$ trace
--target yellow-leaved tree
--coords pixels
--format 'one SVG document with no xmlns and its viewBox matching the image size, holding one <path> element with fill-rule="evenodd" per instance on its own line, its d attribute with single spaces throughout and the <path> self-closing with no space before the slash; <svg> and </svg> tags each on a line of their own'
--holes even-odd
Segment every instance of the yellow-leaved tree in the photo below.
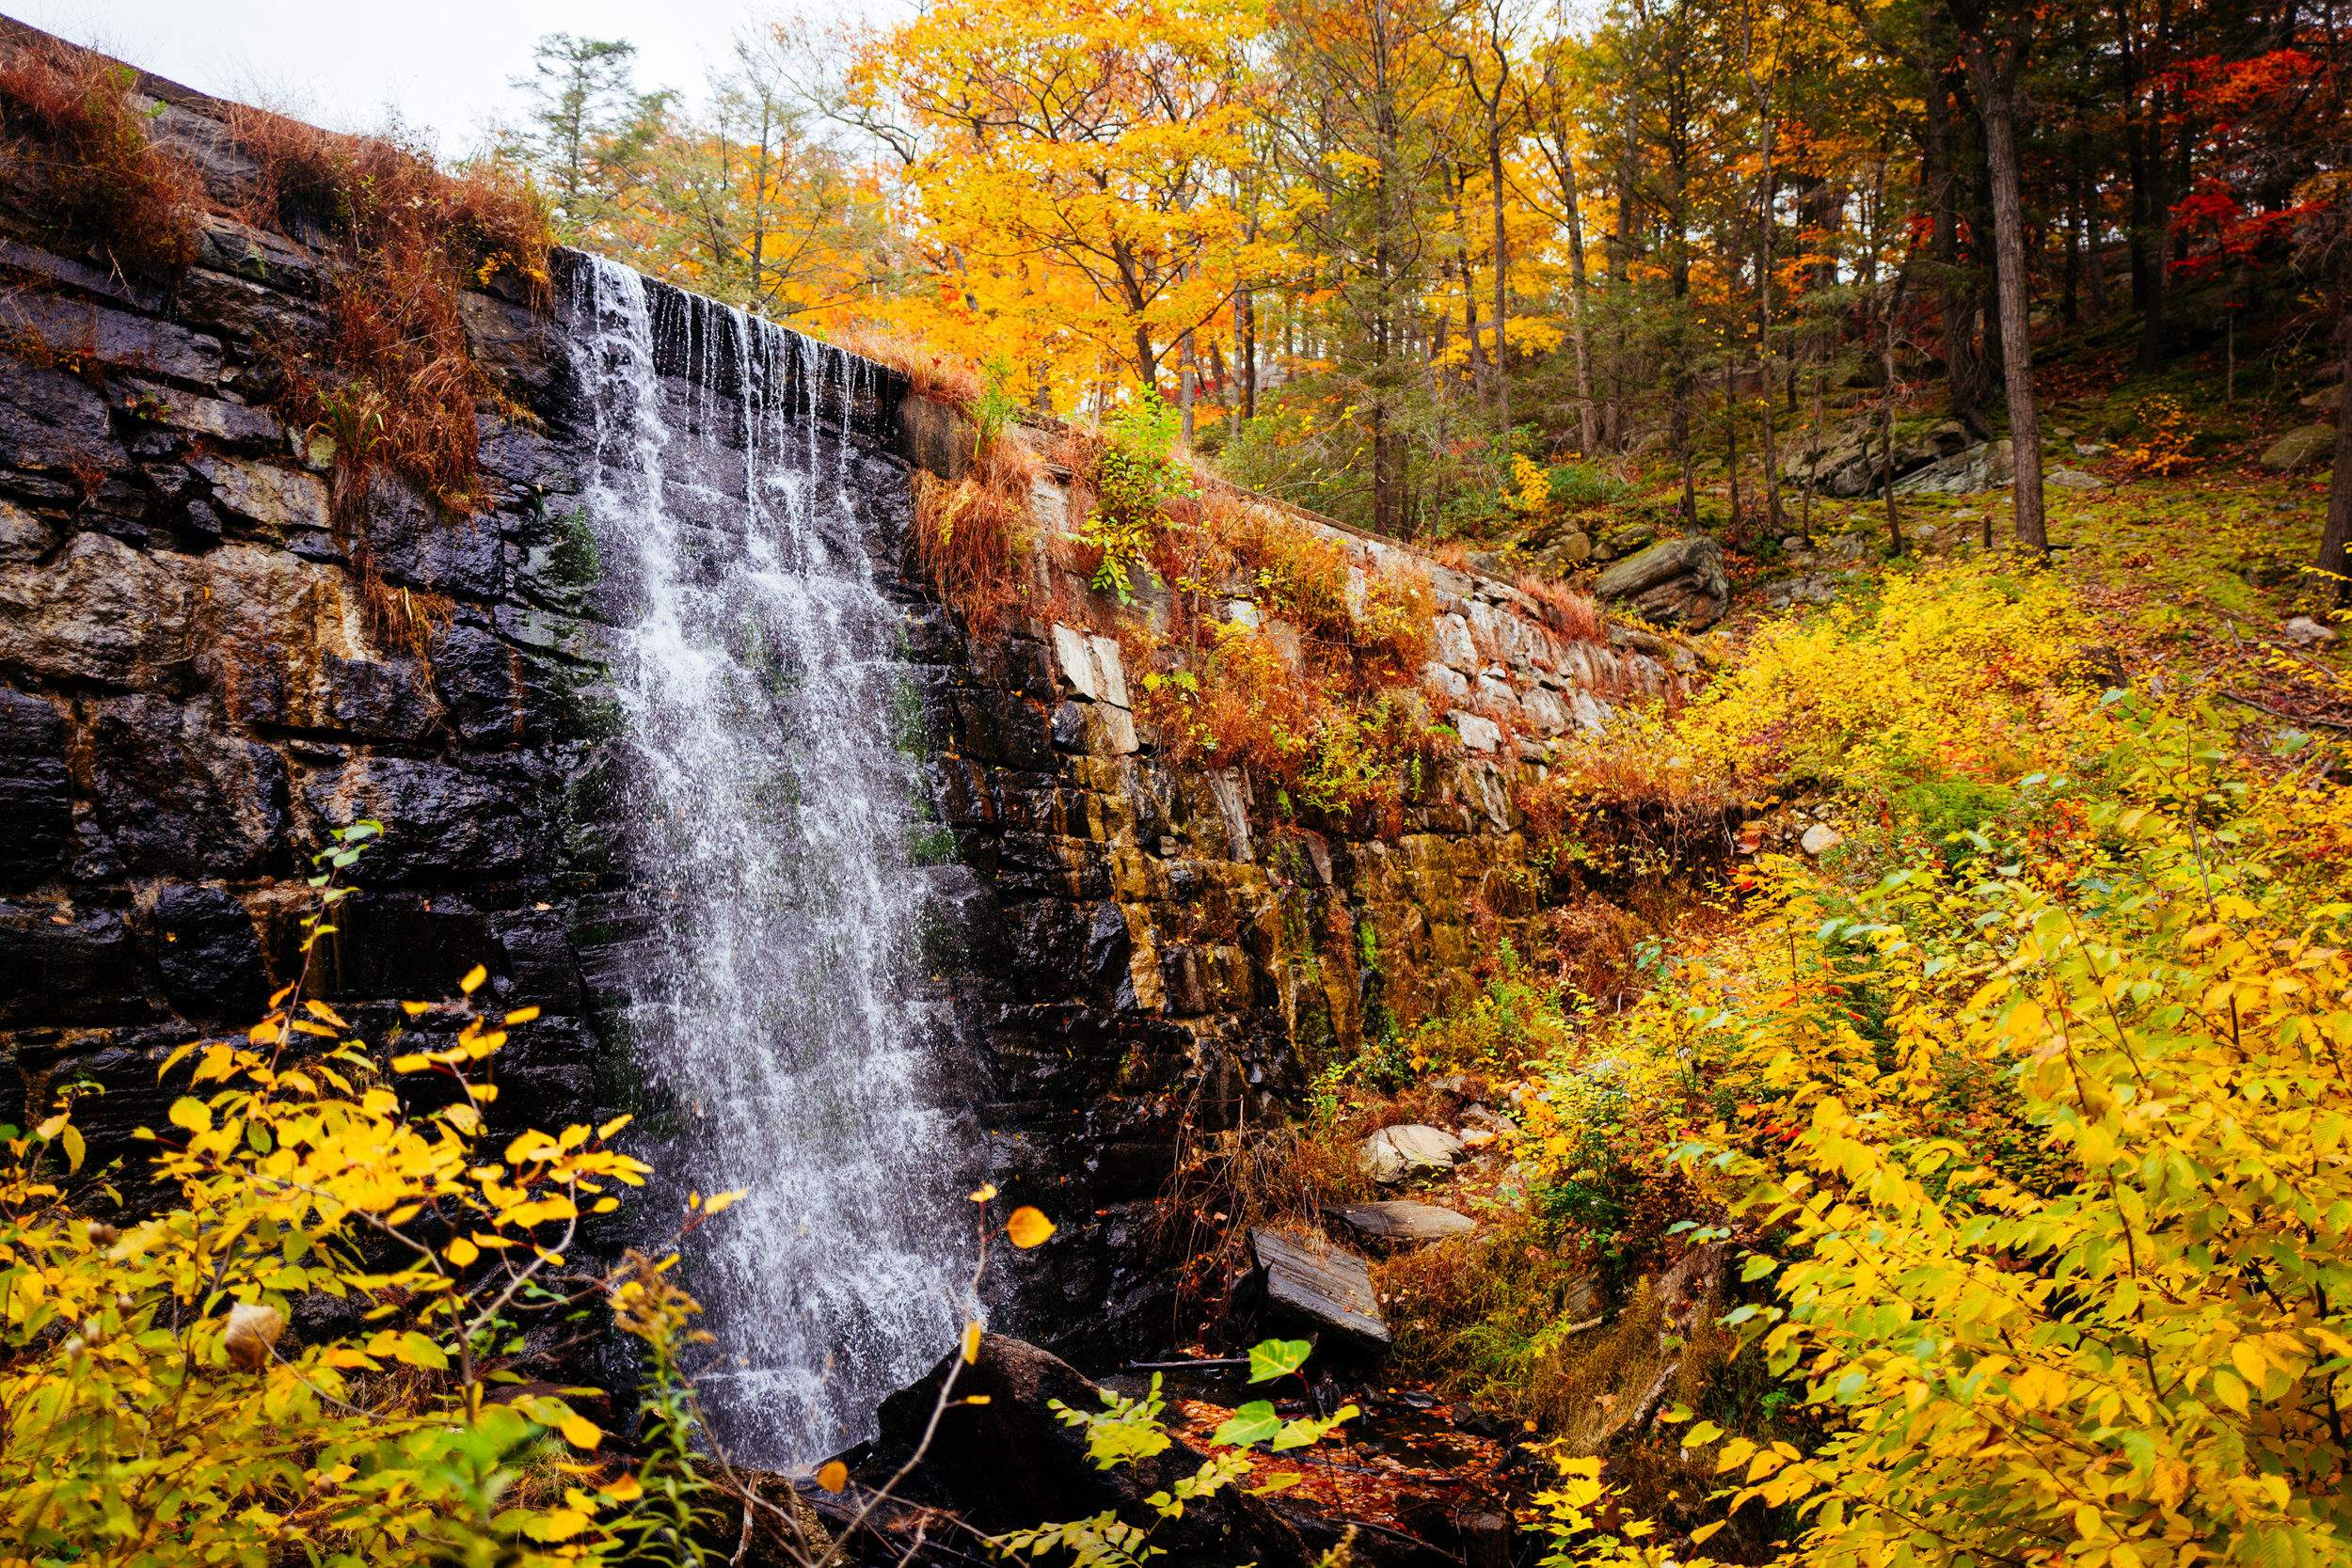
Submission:
<svg viewBox="0 0 2352 1568">
<path fill-rule="evenodd" d="M 1244 49 L 1263 26 L 1263 0 L 1145 0 L 1136 4 L 1076 3 L 1045 9 L 1017 0 L 948 0 L 868 40 L 852 72 L 851 92 L 868 115 L 905 125 L 904 153 L 935 293 L 896 306 L 899 325 L 979 362 L 1008 365 L 1015 381 L 1070 406 L 1082 391 L 1120 381 L 1153 387 L 1172 348 L 1226 310 L 1238 286 L 1269 267 L 1271 255 L 1237 204 L 1238 177 L 1249 163 Z"/>
</svg>

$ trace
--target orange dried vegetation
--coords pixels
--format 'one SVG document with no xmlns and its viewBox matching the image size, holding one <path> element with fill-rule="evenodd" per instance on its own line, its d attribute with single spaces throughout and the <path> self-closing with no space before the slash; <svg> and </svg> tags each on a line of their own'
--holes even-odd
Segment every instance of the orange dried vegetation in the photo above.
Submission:
<svg viewBox="0 0 2352 1568">
<path fill-rule="evenodd" d="M 188 265 L 198 250 L 196 218 L 203 198 L 202 185 L 181 162 L 151 143 L 145 118 L 130 102 L 136 73 L 104 57 L 44 37 L 20 42 L 0 63 L 0 102 L 11 138 L 8 160 L 32 185 L 40 210 L 53 218 L 71 244 L 99 246 L 125 274 L 166 276 Z"/>
</svg>

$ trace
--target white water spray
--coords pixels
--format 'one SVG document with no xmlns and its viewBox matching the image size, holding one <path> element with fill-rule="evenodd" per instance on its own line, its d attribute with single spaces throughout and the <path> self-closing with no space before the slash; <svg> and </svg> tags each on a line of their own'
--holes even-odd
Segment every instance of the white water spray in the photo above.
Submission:
<svg viewBox="0 0 2352 1568">
<path fill-rule="evenodd" d="M 660 933 L 633 969 L 627 1017 L 635 1060 L 673 1112 L 661 1153 L 683 1187 L 750 1192 L 690 1247 L 688 1277 L 719 1340 L 702 1395 L 729 1450 L 746 1463 L 777 1467 L 831 1452 L 866 1434 L 875 1399 L 910 1380 L 954 1341 L 967 1310 L 972 1216 L 954 1178 L 972 1167 L 967 1132 L 929 1083 L 933 1067 L 906 990 L 922 909 L 905 848 L 919 793 L 911 696 L 895 663 L 901 616 L 877 589 L 857 520 L 850 442 L 823 424 L 874 391 L 866 362 L 704 298 L 660 291 L 626 267 L 591 258 L 569 269 L 564 324 L 577 380 L 594 421 L 594 464 L 581 477 L 591 527 L 635 619 L 613 635 L 613 678 L 626 712 L 627 784 L 620 853 Z"/>
</svg>

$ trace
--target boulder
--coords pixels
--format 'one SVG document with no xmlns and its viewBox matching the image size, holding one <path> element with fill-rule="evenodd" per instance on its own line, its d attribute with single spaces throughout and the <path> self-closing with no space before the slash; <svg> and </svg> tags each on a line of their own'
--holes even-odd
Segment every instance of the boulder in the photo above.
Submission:
<svg viewBox="0 0 2352 1568">
<path fill-rule="evenodd" d="M 1801 847 L 1806 855 L 1817 858 L 1844 842 L 1842 835 L 1826 824 L 1817 823 L 1806 829 L 1801 839 Z"/>
<path fill-rule="evenodd" d="M 2282 627 L 2282 633 L 2288 641 L 2299 647 L 2330 646 L 2340 640 L 2339 635 L 2333 628 L 2309 616 L 2296 616 L 2287 621 Z"/>
<path fill-rule="evenodd" d="M 2338 434 L 2332 425 L 2312 424 L 2289 430 L 2261 454 L 2260 465 L 2266 471 L 2277 473 L 2292 472 L 2330 461 Z"/>
<path fill-rule="evenodd" d="M 1973 494 L 2013 483 L 2013 447 L 2009 440 L 1979 443 L 1916 470 L 1898 482 L 1895 488 L 1898 494 Z"/>
<path fill-rule="evenodd" d="M 1257 1227 L 1248 1236 L 1252 1257 L 1263 1278 L 1263 1297 L 1270 1317 L 1279 1324 L 1313 1335 L 1327 1347 L 1377 1356 L 1391 1348 L 1391 1335 L 1382 1317 L 1365 1260 L 1320 1237 Z"/>
<path fill-rule="evenodd" d="M 1476 1223 L 1465 1215 L 1435 1205 L 1401 1200 L 1362 1204 L 1324 1206 L 1323 1214 L 1365 1238 L 1406 1245 L 1417 1245 L 1471 1232 Z"/>
<path fill-rule="evenodd" d="M 1359 1165 L 1377 1182 L 1384 1185 L 1397 1184 L 1416 1173 L 1447 1171 L 1463 1157 L 1464 1148 L 1459 1139 L 1438 1128 L 1417 1124 L 1383 1128 L 1367 1137 L 1359 1148 Z"/>
<path fill-rule="evenodd" d="M 1233 1487 L 1187 1502 L 1180 1516 L 1160 1522 L 1143 1499 L 1194 1475 L 1207 1456 L 1180 1439 L 1157 1455 L 1109 1470 L 1097 1469 L 1089 1457 L 1086 1430 L 1060 1420 L 1052 1403 L 1089 1413 L 1104 1409 L 1101 1388 L 1057 1356 L 1016 1338 L 984 1333 L 974 1362 L 964 1366 L 954 1354 L 943 1358 L 925 1377 L 883 1400 L 879 1410 L 880 1433 L 869 1467 L 877 1483 L 914 1453 L 937 1406 L 939 1388 L 953 1370 L 955 1402 L 944 1411 L 921 1464 L 899 1494 L 910 1501 L 953 1508 L 977 1528 L 995 1532 L 1112 1513 L 1133 1527 L 1148 1528 L 1168 1568 L 1220 1568 L 1235 1562 L 1304 1563 L 1314 1556 L 1294 1528 L 1262 1500 Z"/>
<path fill-rule="evenodd" d="M 1729 607 L 1729 588 L 1721 546 L 1709 536 L 1694 535 L 1657 543 L 1607 568 L 1595 582 L 1596 595 L 1629 603 L 1650 621 L 1698 631 L 1716 623 Z"/>
<path fill-rule="evenodd" d="M 2060 467 L 2049 471 L 2043 479 L 2046 485 L 2075 491 L 2092 491 L 2109 487 L 2107 482 L 2085 471 L 2072 468 Z"/>
</svg>

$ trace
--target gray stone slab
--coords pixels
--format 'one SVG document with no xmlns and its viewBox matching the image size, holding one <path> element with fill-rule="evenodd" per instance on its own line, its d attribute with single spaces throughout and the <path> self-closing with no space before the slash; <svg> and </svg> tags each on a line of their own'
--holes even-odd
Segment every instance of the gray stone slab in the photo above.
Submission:
<svg viewBox="0 0 2352 1568">
<path fill-rule="evenodd" d="M 1337 1345 L 1361 1354 L 1379 1354 L 1391 1348 L 1391 1333 L 1383 1320 L 1365 1260 L 1321 1238 L 1255 1227 L 1250 1232 L 1251 1254 L 1264 1276 L 1267 1304 L 1276 1320 L 1318 1335 Z"/>
<path fill-rule="evenodd" d="M 1435 1205 L 1406 1200 L 1391 1200 L 1372 1203 L 1323 1206 L 1323 1215 L 1366 1237 L 1394 1243 L 1418 1245 L 1473 1231 L 1476 1223 L 1461 1213 Z"/>
</svg>

